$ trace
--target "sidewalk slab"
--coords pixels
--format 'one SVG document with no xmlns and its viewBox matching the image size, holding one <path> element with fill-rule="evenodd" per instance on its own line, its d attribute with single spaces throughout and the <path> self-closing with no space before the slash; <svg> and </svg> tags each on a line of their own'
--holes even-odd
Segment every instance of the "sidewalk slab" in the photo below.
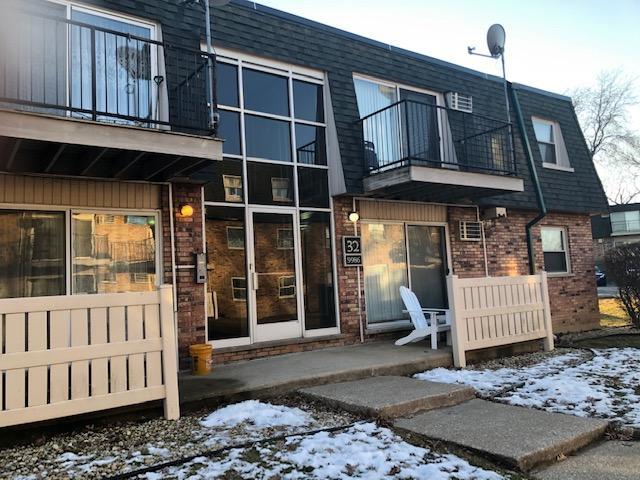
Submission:
<svg viewBox="0 0 640 480">
<path fill-rule="evenodd" d="M 608 441 L 586 449 L 571 457 L 534 474 L 534 478 L 542 480 L 637 480 L 640 476 L 640 442 Z"/>
<path fill-rule="evenodd" d="M 381 375 L 409 375 L 433 368 L 451 366 L 453 362 L 450 346 L 432 351 L 425 342 L 416 343 L 401 347 L 395 346 L 391 340 L 343 347 L 336 347 L 300 353 L 287 354 L 218 366 L 214 366 L 210 374 L 199 376 L 184 374 L 179 375 L 179 385 L 181 405 L 191 407 L 210 406 L 225 402 L 273 396 L 303 388 L 337 382 L 341 382 Z"/>
<path fill-rule="evenodd" d="M 354 413 L 374 417 L 394 418 L 413 414 L 417 412 L 456 405 L 465 401 L 475 398 L 475 390 L 469 386 L 422 381 L 406 377 L 394 376 L 379 376 L 361 380 L 331 384 L 300 390 L 302 394 L 331 406 L 344 409 Z"/>
<path fill-rule="evenodd" d="M 554 462 L 561 455 L 567 455 L 589 444 L 603 435 L 608 425 L 607 421 L 583 418 L 562 414 L 546 412 L 475 399 L 457 406 L 421 413 L 411 418 L 403 418 L 395 421 L 394 425 L 399 431 L 419 435 L 428 439 L 441 441 L 477 452 L 490 457 L 510 467 L 526 472 L 539 465 Z"/>
</svg>

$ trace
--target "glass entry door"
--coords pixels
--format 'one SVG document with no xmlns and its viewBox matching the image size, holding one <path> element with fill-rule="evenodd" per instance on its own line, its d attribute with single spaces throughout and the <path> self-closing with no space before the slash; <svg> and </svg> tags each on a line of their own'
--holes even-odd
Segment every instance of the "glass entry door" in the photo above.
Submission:
<svg viewBox="0 0 640 480">
<path fill-rule="evenodd" d="M 250 211 L 250 231 L 248 237 L 253 245 L 249 266 L 252 312 L 254 331 L 254 342 L 300 337 L 302 333 L 300 317 L 299 284 L 299 265 L 298 230 L 294 212 L 275 210 Z"/>
</svg>

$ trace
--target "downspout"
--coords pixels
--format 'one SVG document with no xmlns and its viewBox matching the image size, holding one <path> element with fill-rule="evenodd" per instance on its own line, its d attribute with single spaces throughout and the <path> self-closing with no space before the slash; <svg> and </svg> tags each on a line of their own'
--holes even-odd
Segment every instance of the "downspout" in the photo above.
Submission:
<svg viewBox="0 0 640 480">
<path fill-rule="evenodd" d="M 536 273 L 535 256 L 535 252 L 533 240 L 532 228 L 546 216 L 547 210 L 542 190 L 535 165 L 531 147 L 526 131 L 525 123 L 517 93 L 517 89 L 510 82 L 510 86 L 516 118 L 525 154 L 528 163 L 530 175 L 534 188 L 539 210 L 539 214 L 528 223 L 525 228 L 527 245 L 529 268 L 531 276 Z"/>
</svg>

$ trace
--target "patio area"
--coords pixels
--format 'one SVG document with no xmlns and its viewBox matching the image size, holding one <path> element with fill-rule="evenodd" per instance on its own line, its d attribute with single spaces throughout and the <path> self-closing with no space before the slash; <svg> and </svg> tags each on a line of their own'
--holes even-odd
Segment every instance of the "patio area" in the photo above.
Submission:
<svg viewBox="0 0 640 480">
<path fill-rule="evenodd" d="M 180 401 L 182 405 L 189 407 L 277 395 L 301 388 L 380 375 L 409 375 L 439 367 L 449 367 L 454 363 L 450 347 L 443 347 L 437 350 L 431 350 L 427 340 L 400 347 L 396 346 L 390 341 L 352 345 L 252 360 L 214 367 L 212 372 L 205 376 L 196 376 L 182 373 L 179 378 Z"/>
</svg>

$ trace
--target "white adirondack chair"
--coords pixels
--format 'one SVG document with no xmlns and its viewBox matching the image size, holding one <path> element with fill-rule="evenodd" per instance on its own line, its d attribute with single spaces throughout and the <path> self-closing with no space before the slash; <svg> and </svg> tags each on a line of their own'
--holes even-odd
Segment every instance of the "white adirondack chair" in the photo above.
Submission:
<svg viewBox="0 0 640 480">
<path fill-rule="evenodd" d="M 431 336 L 431 349 L 437 349 L 437 342 L 438 332 L 447 331 L 447 343 L 450 343 L 450 331 L 451 325 L 449 313 L 443 310 L 423 309 L 416 295 L 410 290 L 404 286 L 400 286 L 400 293 L 406 308 L 405 312 L 408 312 L 415 329 L 407 336 L 397 340 L 394 345 L 401 346 L 413 342 L 419 341 L 427 337 Z M 444 312 L 445 314 L 445 322 L 441 324 L 438 323 L 437 315 Z M 426 313 L 430 319 L 427 321 Z"/>
</svg>

